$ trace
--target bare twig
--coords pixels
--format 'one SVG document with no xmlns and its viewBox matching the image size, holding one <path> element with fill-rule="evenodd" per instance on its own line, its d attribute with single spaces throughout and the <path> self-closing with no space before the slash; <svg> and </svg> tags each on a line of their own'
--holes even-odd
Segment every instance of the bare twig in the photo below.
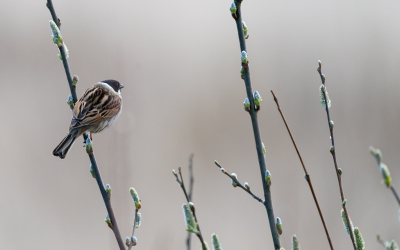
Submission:
<svg viewBox="0 0 400 250">
<path fill-rule="evenodd" d="M 396 199 L 400 206 L 400 200 L 398 195 L 393 186 L 390 187 L 390 188 L 392 191 Z"/>
<path fill-rule="evenodd" d="M 331 122 L 329 110 L 329 100 L 327 100 L 326 89 L 325 81 L 325 77 L 322 73 L 322 65 L 320 61 L 319 64 L 318 71 L 322 82 L 321 91 L 323 95 L 327 117 L 329 129 L 330 131 L 330 136 L 332 145 L 331 148 L 331 152 L 333 159 L 337 177 L 339 186 L 342 204 L 343 209 L 345 213 L 347 222 L 350 223 L 350 221 L 346 206 L 346 198 L 345 200 L 342 184 L 342 180 L 341 178 L 342 174 L 337 165 L 336 155 L 336 151 L 334 143 L 333 126 L 333 122 Z M 356 246 L 354 238 L 353 232 L 350 227 L 349 233 L 352 243 L 355 250 L 356 250 Z"/>
<path fill-rule="evenodd" d="M 135 209 L 135 214 L 133 227 L 130 243 L 128 247 L 128 250 L 130 250 L 131 249 L 133 245 L 133 240 L 131 239 L 133 239 L 136 226 L 138 213 L 138 209 Z"/>
<path fill-rule="evenodd" d="M 120 249 L 125 249 L 124 243 L 123 243 L 113 211 L 111 204 L 110 199 L 108 199 L 106 191 L 97 164 L 93 151 L 88 152 L 89 158 L 92 165 L 95 176 L 97 182 L 102 196 L 109 216 L 111 221 L 113 231 Z M 73 83 L 64 46 L 62 44 L 59 48 L 60 53 L 63 63 L 64 67 L 74 104 L 77 102 L 76 88 Z M 51 14 L 53 20 L 57 25 L 60 29 L 60 22 L 57 16 L 53 5 L 52 0 L 47 0 L 47 6 Z M 88 135 L 84 134 L 83 137 L 86 142 L 87 136 Z"/>
<path fill-rule="evenodd" d="M 255 101 L 254 101 L 249 68 L 247 57 L 244 63 L 242 59 L 243 77 L 245 84 L 247 96 L 250 103 L 250 107 L 246 110 L 249 112 L 251 118 L 256 147 L 260 170 L 263 187 L 264 195 L 264 205 L 267 211 L 270 229 L 274 244 L 274 249 L 280 249 L 281 247 L 278 232 L 276 227 L 270 189 L 269 185 L 266 185 L 265 177 L 266 169 L 266 165 L 264 156 L 262 143 L 261 136 L 258 123 L 257 113 L 261 106 L 255 106 Z M 242 54 L 247 54 L 246 45 L 241 12 L 241 6 L 242 0 L 234 0 L 235 7 L 236 9 L 232 15 L 235 20 L 240 44 L 240 50 Z"/>
<path fill-rule="evenodd" d="M 310 176 L 308 173 L 300 153 L 298 149 L 289 127 L 283 113 L 281 109 L 277 98 L 272 90 L 271 90 L 275 103 L 276 101 L 277 108 L 283 120 L 291 139 L 299 158 L 302 166 L 305 173 L 305 178 L 308 183 L 314 200 L 316 205 L 326 234 L 330 247 L 332 250 L 334 249 L 332 244 L 328 230 L 321 210 L 316 196 L 312 185 Z"/>
<path fill-rule="evenodd" d="M 188 203 L 191 202 L 187 193 L 183 180 L 180 166 L 178 169 L 179 177 L 178 174 L 173 169 L 173 173 L 176 178 L 176 179 L 183 191 L 186 199 Z M 203 249 L 206 250 L 207 250 L 207 248 L 204 241 L 196 215 L 195 210 L 192 210 L 193 214 L 193 216 L 197 224 L 197 227 L 198 233 L 196 234 L 200 241 Z"/>
<path fill-rule="evenodd" d="M 194 182 L 193 167 L 193 155 L 192 153 L 189 157 L 189 163 L 188 165 L 190 178 L 189 189 L 189 194 L 188 194 L 190 202 L 191 201 L 193 201 L 192 194 L 193 196 L 193 186 Z M 187 249 L 190 250 L 191 248 L 191 235 L 193 235 L 189 232 L 188 231 L 186 243 L 187 243 Z"/>
<path fill-rule="evenodd" d="M 222 172 L 223 173 L 229 177 L 233 181 L 241 188 L 249 194 L 256 200 L 264 204 L 265 201 L 260 198 L 250 191 L 250 188 L 247 188 L 242 185 L 237 179 L 237 178 L 232 177 L 232 175 L 231 175 L 223 168 L 222 167 L 216 160 L 215 163 L 221 170 Z"/>
</svg>

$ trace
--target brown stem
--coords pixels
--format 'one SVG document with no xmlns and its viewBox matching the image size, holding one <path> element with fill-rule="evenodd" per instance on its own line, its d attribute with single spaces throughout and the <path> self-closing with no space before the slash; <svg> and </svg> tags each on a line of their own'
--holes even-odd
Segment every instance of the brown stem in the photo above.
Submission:
<svg viewBox="0 0 400 250">
<path fill-rule="evenodd" d="M 321 210 L 316 196 L 311 182 L 311 179 L 308 173 L 300 153 L 298 149 L 295 141 L 293 137 L 290 129 L 285 118 L 283 113 L 281 109 L 277 98 L 272 90 L 271 90 L 275 103 L 276 101 L 277 108 L 283 120 L 291 139 L 296 151 L 302 165 L 303 169 L 305 173 L 305 178 L 308 183 L 314 199 L 316 205 L 323 225 L 325 230 L 326 235 L 331 249 L 333 250 L 334 249 L 332 244 L 328 230 Z"/>
<path fill-rule="evenodd" d="M 328 124 L 330 132 L 332 146 L 332 150 L 331 152 L 333 159 L 337 177 L 339 186 L 342 204 L 343 209 L 345 213 L 346 219 L 350 226 L 350 221 L 346 206 L 346 204 L 343 190 L 341 176 L 339 169 L 337 165 L 336 155 L 336 151 L 334 143 L 333 128 L 333 126 L 331 126 L 330 119 L 329 109 L 326 95 L 325 82 L 325 78 L 322 74 L 322 66 L 320 65 L 318 70 L 323 86 L 322 92 L 323 94 L 325 104 L 325 108 L 327 115 Z M 355 250 L 356 250 L 356 246 L 352 229 L 349 227 L 350 236 L 354 249 Z"/>
</svg>

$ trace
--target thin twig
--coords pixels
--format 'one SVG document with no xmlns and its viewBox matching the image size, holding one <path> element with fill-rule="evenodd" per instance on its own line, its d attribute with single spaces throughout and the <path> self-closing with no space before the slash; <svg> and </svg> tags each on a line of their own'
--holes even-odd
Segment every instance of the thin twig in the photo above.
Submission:
<svg viewBox="0 0 400 250">
<path fill-rule="evenodd" d="M 244 69 L 243 73 L 246 89 L 248 100 L 249 98 L 250 106 L 249 113 L 251 117 L 252 124 L 255 140 L 256 147 L 260 170 L 264 193 L 265 200 L 264 205 L 267 211 L 270 228 L 274 244 L 274 249 L 280 249 L 281 246 L 278 233 L 275 222 L 275 218 L 273 210 L 270 188 L 266 184 L 265 178 L 266 168 L 265 158 L 264 158 L 262 142 L 258 123 L 257 114 L 257 110 L 255 109 L 255 105 L 252 88 L 250 74 L 250 70 L 247 64 L 242 65 Z M 234 17 L 236 23 L 237 29 L 240 45 L 240 51 L 246 51 L 247 53 L 244 32 L 242 24 L 241 7 L 241 0 L 234 0 L 235 4 L 237 8 L 236 13 Z"/>
<path fill-rule="evenodd" d="M 138 209 L 135 209 L 135 214 L 133 228 L 131 238 L 130 243 L 128 247 L 128 250 L 130 250 L 131 249 L 133 245 L 133 240 L 131 239 L 133 239 L 136 226 L 137 221 Z"/>
<path fill-rule="evenodd" d="M 175 170 L 173 170 L 173 174 L 175 175 L 176 179 L 183 191 L 186 199 L 188 203 L 192 201 L 190 200 L 185 187 L 184 182 L 182 176 L 181 169 L 180 167 L 178 168 L 179 176 L 175 172 Z M 193 210 L 193 216 L 197 224 L 198 233 L 196 234 L 200 241 L 202 246 L 203 250 L 207 250 L 200 228 L 196 215 L 195 210 Z M 180 175 L 180 180 L 179 178 Z"/>
<path fill-rule="evenodd" d="M 89 157 L 91 163 L 95 174 L 95 178 L 97 182 L 104 202 L 109 216 L 111 221 L 113 231 L 120 249 L 125 250 L 125 247 L 121 237 L 111 204 L 110 199 L 108 199 L 107 195 L 96 160 L 93 152 L 88 153 Z M 68 63 L 64 46 L 62 44 L 59 48 L 68 82 L 73 100 L 74 104 L 77 102 L 76 88 L 73 83 Z M 57 16 L 53 5 L 52 0 L 47 0 L 47 6 L 51 14 L 53 20 L 57 25 L 60 29 L 60 22 Z M 85 142 L 87 138 L 87 134 L 83 134 L 84 140 Z"/>
<path fill-rule="evenodd" d="M 320 62 L 318 70 L 322 83 L 323 86 L 322 91 L 324 99 L 325 104 L 325 108 L 327 116 L 328 124 L 330 132 L 331 140 L 332 145 L 331 152 L 333 159 L 337 177 L 339 186 L 342 204 L 343 209 L 345 213 L 347 222 L 350 224 L 350 221 L 346 206 L 346 201 L 345 199 L 342 185 L 341 174 L 337 165 L 336 155 L 336 151 L 334 143 L 333 128 L 333 124 L 331 124 L 331 120 L 330 118 L 328 102 L 326 94 L 325 76 L 322 73 L 322 65 Z M 349 226 L 349 232 L 350 236 L 354 249 L 355 250 L 356 250 L 356 246 L 354 238 L 353 232 Z"/>
<path fill-rule="evenodd" d="M 189 157 L 189 163 L 188 165 L 190 178 L 189 187 L 189 194 L 188 194 L 190 202 L 191 201 L 193 201 L 192 195 L 193 193 L 194 175 L 193 174 L 193 155 L 192 153 Z M 191 235 L 193 235 L 189 232 L 188 231 L 186 243 L 187 243 L 187 250 L 190 250 L 191 248 Z"/>
<path fill-rule="evenodd" d="M 248 189 L 241 184 L 237 179 L 233 177 L 223 168 L 222 167 L 216 160 L 215 163 L 219 168 L 220 168 L 222 172 L 235 182 L 237 185 L 249 194 L 256 200 L 264 204 L 265 201 L 260 198 L 250 191 L 250 188 Z"/>
<path fill-rule="evenodd" d="M 396 199 L 400 206 L 400 200 L 398 195 L 393 186 L 390 187 L 390 188 L 392 191 Z"/>
<path fill-rule="evenodd" d="M 305 173 L 305 178 L 309 185 L 311 191 L 321 219 L 330 247 L 332 250 L 334 249 L 332 244 L 328 230 L 321 210 L 316 196 L 312 185 L 310 176 L 308 173 L 300 153 L 298 149 L 295 141 L 293 137 L 284 115 L 281 109 L 277 98 L 272 90 L 271 90 L 275 103 L 276 101 L 277 108 L 283 120 L 291 139 L 296 151 L 299 158 L 302 166 Z"/>
</svg>

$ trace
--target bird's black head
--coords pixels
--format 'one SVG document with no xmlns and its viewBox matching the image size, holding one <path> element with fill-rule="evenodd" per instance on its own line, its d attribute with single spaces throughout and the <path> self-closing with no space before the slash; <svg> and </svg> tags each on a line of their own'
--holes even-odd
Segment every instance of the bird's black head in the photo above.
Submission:
<svg viewBox="0 0 400 250">
<path fill-rule="evenodd" d="M 121 84 L 118 81 L 114 80 L 105 80 L 103 81 L 102 82 L 107 84 L 113 88 L 117 93 L 125 86 Z"/>
</svg>

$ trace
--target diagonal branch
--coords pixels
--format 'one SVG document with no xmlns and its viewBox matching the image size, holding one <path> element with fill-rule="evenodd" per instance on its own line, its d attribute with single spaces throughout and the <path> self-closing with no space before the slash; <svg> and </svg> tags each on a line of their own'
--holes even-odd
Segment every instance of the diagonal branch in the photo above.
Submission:
<svg viewBox="0 0 400 250">
<path fill-rule="evenodd" d="M 298 149 L 289 127 L 287 123 L 283 113 L 281 109 L 277 98 L 272 90 L 271 90 L 275 103 L 276 101 L 277 108 L 283 120 L 291 139 L 299 158 L 302 166 L 305 173 L 305 178 L 308 183 L 313 197 L 319 213 L 326 234 L 330 247 L 332 250 L 334 249 L 332 244 L 328 230 L 321 210 L 316 196 L 312 185 L 310 176 L 308 173 L 300 153 Z"/>
<path fill-rule="evenodd" d="M 333 123 L 330 118 L 329 107 L 329 101 L 327 98 L 325 81 L 325 77 L 322 73 L 322 66 L 320 60 L 319 63 L 318 71 L 322 82 L 321 91 L 323 95 L 324 102 L 324 106 L 326 111 L 329 129 L 330 131 L 330 136 L 332 145 L 330 150 L 333 158 L 335 168 L 339 186 L 343 210 L 344 210 L 347 222 L 351 222 L 350 221 L 346 206 L 346 200 L 344 196 L 344 193 L 342 185 L 342 181 L 341 177 L 342 175 L 342 171 L 338 168 L 337 164 L 336 155 L 336 151 L 334 142 L 333 127 Z M 354 238 L 353 231 L 352 230 L 348 230 L 350 235 L 351 240 L 354 248 L 354 250 L 356 250 L 356 246 Z"/>
<path fill-rule="evenodd" d="M 265 179 L 266 167 L 260 131 L 257 116 L 257 112 L 260 106 L 258 106 L 256 110 L 253 94 L 250 75 L 250 70 L 248 64 L 248 62 L 244 63 L 242 61 L 243 71 L 243 76 L 245 84 L 248 99 L 250 103 L 250 106 L 248 110 L 251 118 L 257 153 L 263 187 L 265 200 L 264 205 L 267 211 L 270 228 L 274 244 L 274 249 L 280 249 L 281 246 L 278 233 L 275 222 L 275 218 L 273 210 L 270 188 L 266 183 Z M 232 15 L 235 20 L 240 44 L 240 51 L 247 53 L 244 32 L 241 13 L 241 0 L 235 0 L 236 10 Z"/>
<path fill-rule="evenodd" d="M 91 162 L 95 177 L 98 185 L 109 216 L 111 221 L 113 231 L 120 249 L 125 249 L 125 247 L 121 237 L 113 211 L 110 200 L 107 195 L 96 160 L 92 149 L 88 153 L 90 161 Z M 73 83 L 69 67 L 65 49 L 63 43 L 59 48 L 60 53 L 63 63 L 64 67 L 74 104 L 75 104 L 77 100 L 76 89 L 75 85 Z M 47 0 L 47 6 L 51 14 L 53 20 L 57 25 L 60 29 L 60 22 L 57 16 L 53 5 L 52 0 Z M 85 141 L 88 139 L 86 134 L 83 135 Z"/>
<path fill-rule="evenodd" d="M 398 195 L 393 186 L 390 187 L 390 188 L 394 195 L 396 199 L 400 206 L 400 200 Z"/>
<path fill-rule="evenodd" d="M 240 183 L 237 179 L 237 178 L 232 177 L 232 175 L 231 175 L 223 168 L 222 167 L 216 160 L 215 163 L 221 170 L 222 172 L 223 173 L 232 179 L 233 182 L 235 183 L 241 188 L 249 194 L 256 200 L 264 204 L 265 201 L 260 198 L 250 191 L 250 187 L 247 188 Z"/>
</svg>

